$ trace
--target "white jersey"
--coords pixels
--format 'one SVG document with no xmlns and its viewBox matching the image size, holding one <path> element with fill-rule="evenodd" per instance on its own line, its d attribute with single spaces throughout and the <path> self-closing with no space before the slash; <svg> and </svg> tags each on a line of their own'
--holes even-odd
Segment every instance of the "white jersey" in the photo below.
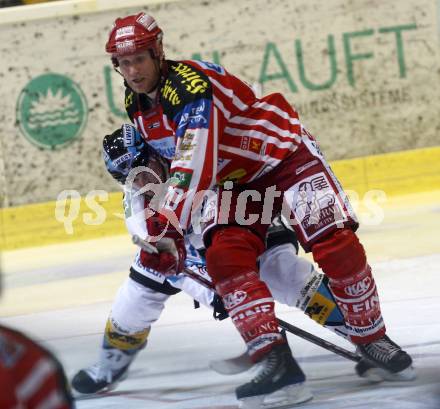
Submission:
<svg viewBox="0 0 440 409">
<path fill-rule="evenodd" d="M 166 281 L 172 286 L 183 291 L 202 304 L 206 306 L 210 306 L 214 295 L 213 291 L 207 289 L 192 279 L 182 274 L 171 276 L 166 276 L 156 270 L 143 266 L 140 260 L 140 254 L 141 250 L 139 249 L 131 266 L 136 271 L 146 277 L 161 284 Z M 148 232 L 144 209 L 145 209 L 145 196 L 137 194 L 137 190 L 130 190 L 124 189 L 124 205 L 126 226 L 129 233 L 132 236 L 136 235 L 144 239 L 148 236 Z M 207 273 L 204 259 L 193 244 L 201 240 L 194 235 L 187 235 L 185 239 L 187 258 L 185 262 L 185 266 L 195 273 L 210 281 L 210 279 Z"/>
</svg>

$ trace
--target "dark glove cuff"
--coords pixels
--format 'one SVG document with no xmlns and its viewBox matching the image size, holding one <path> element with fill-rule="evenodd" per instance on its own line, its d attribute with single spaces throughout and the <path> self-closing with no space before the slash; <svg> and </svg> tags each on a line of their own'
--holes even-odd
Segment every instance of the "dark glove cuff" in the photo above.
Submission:
<svg viewBox="0 0 440 409">
<path fill-rule="evenodd" d="M 214 319 L 219 320 L 223 320 L 229 317 L 228 313 L 225 308 L 223 302 L 221 298 L 218 294 L 215 294 L 214 297 L 213 302 L 212 300 L 211 304 L 213 308 L 213 315 Z"/>
</svg>

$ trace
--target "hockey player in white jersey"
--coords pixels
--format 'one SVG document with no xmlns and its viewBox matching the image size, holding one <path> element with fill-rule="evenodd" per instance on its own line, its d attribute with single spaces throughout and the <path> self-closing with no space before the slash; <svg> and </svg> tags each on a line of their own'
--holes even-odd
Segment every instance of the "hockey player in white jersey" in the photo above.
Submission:
<svg viewBox="0 0 440 409">
<path fill-rule="evenodd" d="M 83 394 L 92 394 L 114 388 L 126 375 L 129 367 L 138 352 L 145 347 L 151 326 L 159 318 L 167 299 L 181 290 L 208 308 L 213 308 L 216 317 L 222 319 L 228 316 L 218 296 L 214 293 L 183 274 L 167 277 L 153 269 L 144 267 L 142 263 L 143 251 L 139 250 L 130 269 L 130 275 L 119 290 L 106 325 L 98 364 L 79 371 L 72 380 L 74 390 Z M 320 324 L 347 338 L 347 333 L 342 314 L 334 301 L 324 275 L 317 272 L 311 263 L 297 256 L 298 247 L 294 232 L 280 222 L 270 227 L 266 241 L 267 250 L 260 258 L 260 273 L 278 302 L 299 308 Z M 103 153 L 107 169 L 117 181 L 124 184 L 129 173 L 134 167 L 143 166 L 154 173 L 156 180 L 149 180 L 150 183 L 164 182 L 168 176 L 168 163 L 144 143 L 134 127 L 125 125 L 112 134 L 105 137 Z M 131 188 L 125 189 L 124 202 L 126 213 L 126 223 L 130 234 L 142 237 L 148 236 L 147 224 L 154 221 L 153 217 L 145 219 L 144 209 L 153 192 L 148 190 L 141 195 L 136 194 L 139 176 L 134 182 Z M 200 235 L 190 234 L 186 239 L 186 267 L 207 278 Z M 290 400 L 298 403 L 309 399 L 311 395 L 303 385 L 305 376 L 297 364 L 298 387 Z M 394 375 L 386 372 L 365 361 L 361 361 L 356 368 L 359 375 L 364 376 L 371 373 L 392 380 Z M 142 185 L 149 181 L 142 180 Z M 397 378 L 402 379 L 401 373 Z"/>
</svg>

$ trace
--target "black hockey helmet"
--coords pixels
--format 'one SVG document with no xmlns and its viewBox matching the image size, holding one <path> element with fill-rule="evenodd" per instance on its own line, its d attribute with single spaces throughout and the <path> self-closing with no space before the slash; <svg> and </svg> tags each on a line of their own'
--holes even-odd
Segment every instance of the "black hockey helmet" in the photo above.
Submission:
<svg viewBox="0 0 440 409">
<path fill-rule="evenodd" d="M 103 140 L 103 149 L 102 153 L 105 164 L 108 171 L 112 177 L 122 184 L 124 184 L 128 175 L 133 168 L 140 166 L 147 166 L 151 157 L 155 157 L 159 160 L 161 159 L 155 150 L 145 142 L 137 130 L 131 125 L 125 124 L 110 135 L 106 135 Z"/>
</svg>

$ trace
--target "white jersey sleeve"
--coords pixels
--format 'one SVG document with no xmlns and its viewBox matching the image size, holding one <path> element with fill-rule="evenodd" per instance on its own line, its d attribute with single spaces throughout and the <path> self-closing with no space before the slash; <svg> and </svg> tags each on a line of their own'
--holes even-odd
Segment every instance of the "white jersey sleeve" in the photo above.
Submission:
<svg viewBox="0 0 440 409">
<path fill-rule="evenodd" d="M 126 227 L 131 236 L 136 235 L 143 239 L 147 238 L 148 233 L 146 220 L 145 213 L 145 197 L 141 194 L 137 194 L 136 190 L 124 188 L 124 195 L 123 202 L 125 218 Z"/>
</svg>

